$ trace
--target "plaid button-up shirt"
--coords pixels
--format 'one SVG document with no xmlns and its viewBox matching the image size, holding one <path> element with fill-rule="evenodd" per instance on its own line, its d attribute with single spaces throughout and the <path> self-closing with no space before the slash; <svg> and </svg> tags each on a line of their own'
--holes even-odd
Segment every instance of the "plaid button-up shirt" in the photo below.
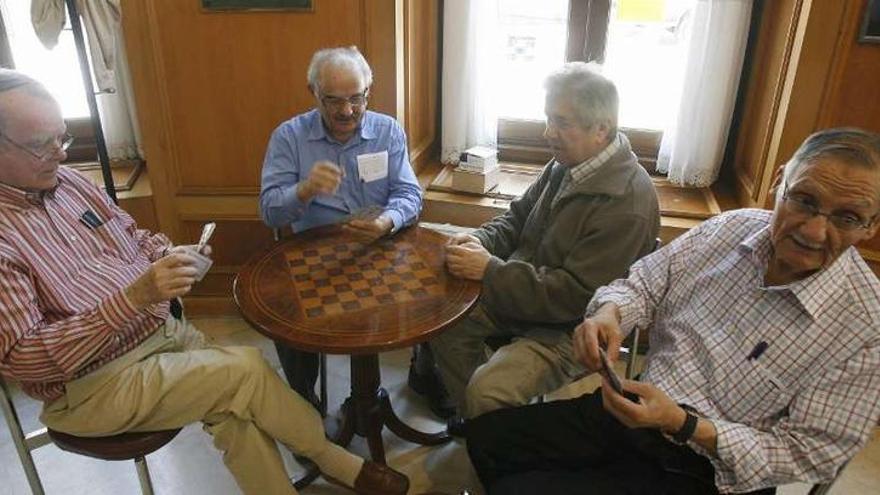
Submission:
<svg viewBox="0 0 880 495">
<path fill-rule="evenodd" d="M 769 228 L 771 212 L 763 210 L 738 210 L 717 216 L 632 266 L 630 277 L 599 289 L 588 308 L 589 315 L 603 303 L 614 302 L 621 309 L 621 329 L 627 333 L 635 327 L 650 328 L 650 351 L 642 380 L 656 385 L 678 403 L 690 404 L 717 428 L 717 457 L 712 457 L 693 442 L 690 447 L 711 459 L 719 491 L 747 491 L 799 481 L 814 482 L 828 479 L 865 444 L 880 415 L 880 283 L 853 247 L 846 251 L 829 268 L 787 286 L 766 286 L 763 279 L 772 251 Z M 747 358 L 761 341 L 769 344 L 757 360 Z"/>
<path fill-rule="evenodd" d="M 621 138 L 619 133 L 606 147 L 595 156 L 568 169 L 563 177 L 562 181 L 556 194 L 553 199 L 551 206 L 555 206 L 560 199 L 570 190 L 574 187 L 586 181 L 590 177 L 613 156 L 617 153 L 621 146 Z"/>
<path fill-rule="evenodd" d="M 59 185 L 52 192 L 38 197 L 0 183 L 0 373 L 21 383 L 23 390 L 33 397 L 46 401 L 54 400 L 64 394 L 64 384 L 97 369 L 134 348 L 164 322 L 168 315 L 168 302 L 137 312 L 124 294 L 123 290 L 148 269 L 152 261 L 159 258 L 170 244 L 166 236 L 136 229 L 133 218 L 110 202 L 106 195 L 86 179 L 66 167 L 59 168 Z M 91 220 L 101 225 L 89 225 L 83 215 L 92 212 Z"/>
</svg>

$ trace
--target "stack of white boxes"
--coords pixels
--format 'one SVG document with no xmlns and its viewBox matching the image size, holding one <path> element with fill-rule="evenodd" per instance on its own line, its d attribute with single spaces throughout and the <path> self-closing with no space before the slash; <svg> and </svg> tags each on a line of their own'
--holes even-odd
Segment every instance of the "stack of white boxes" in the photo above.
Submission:
<svg viewBox="0 0 880 495">
<path fill-rule="evenodd" d="M 500 179 L 500 167 L 497 160 L 497 150 L 488 147 L 476 146 L 465 151 L 459 164 L 453 171 L 453 178 L 452 185 L 453 189 L 466 192 L 482 194 L 496 187 Z"/>
</svg>

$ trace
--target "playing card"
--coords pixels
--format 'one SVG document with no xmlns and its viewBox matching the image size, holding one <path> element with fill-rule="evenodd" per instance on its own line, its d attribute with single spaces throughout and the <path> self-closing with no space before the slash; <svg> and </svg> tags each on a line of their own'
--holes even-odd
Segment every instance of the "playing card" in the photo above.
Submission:
<svg viewBox="0 0 880 495">
<path fill-rule="evenodd" d="M 196 250 L 194 245 L 190 252 L 190 253 L 196 261 L 195 267 L 197 268 L 198 272 L 195 277 L 197 281 L 201 281 L 205 275 L 209 270 L 213 263 L 212 259 L 208 257 L 203 255 Z"/>
<path fill-rule="evenodd" d="M 369 205 L 356 210 L 353 212 L 340 218 L 336 223 L 342 224 L 351 222 L 353 220 L 360 220 L 365 221 L 372 220 L 378 217 L 384 210 L 382 207 L 375 205 Z"/>
<path fill-rule="evenodd" d="M 181 248 L 185 249 L 187 253 L 194 258 L 196 262 L 193 266 L 197 268 L 198 272 L 195 277 L 197 281 L 201 280 L 209 270 L 213 263 L 212 259 L 200 253 L 198 245 L 184 245 L 174 248 L 176 249 Z"/>
</svg>

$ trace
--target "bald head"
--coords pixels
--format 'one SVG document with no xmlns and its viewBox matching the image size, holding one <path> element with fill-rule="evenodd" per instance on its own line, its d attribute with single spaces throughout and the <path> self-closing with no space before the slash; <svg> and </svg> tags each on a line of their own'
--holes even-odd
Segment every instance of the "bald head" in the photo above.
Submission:
<svg viewBox="0 0 880 495">
<path fill-rule="evenodd" d="M 66 127 L 59 105 L 40 83 L 16 71 L 0 70 L 0 183 L 29 191 L 39 191 L 51 189 L 57 184 L 57 172 L 60 162 L 67 158 L 63 145 Z"/>
<path fill-rule="evenodd" d="M 55 100 L 40 82 L 20 72 L 8 69 L 0 68 L 0 133 L 4 128 L 11 110 L 8 99 L 18 93 L 22 93 L 39 99 L 48 100 L 54 102 Z"/>
</svg>

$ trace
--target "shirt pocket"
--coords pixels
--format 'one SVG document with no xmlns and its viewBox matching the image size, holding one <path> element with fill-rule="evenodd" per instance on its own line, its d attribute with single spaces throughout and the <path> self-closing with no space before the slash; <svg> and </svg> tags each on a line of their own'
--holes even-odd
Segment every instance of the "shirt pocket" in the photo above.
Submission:
<svg viewBox="0 0 880 495">
<path fill-rule="evenodd" d="M 371 182 L 361 182 L 365 204 L 386 205 L 389 197 L 389 180 L 387 176 L 386 178 L 378 179 Z"/>
<path fill-rule="evenodd" d="M 719 398 L 718 405 L 728 419 L 739 422 L 752 422 L 777 415 L 787 407 L 793 395 L 792 385 L 788 383 L 776 372 L 772 368 L 755 359 L 746 359 L 739 367 L 716 384 L 715 397 Z"/>
<path fill-rule="evenodd" d="M 93 229 L 94 233 L 101 241 L 101 247 L 105 254 L 116 257 L 129 262 L 133 262 L 137 257 L 138 253 L 138 249 L 134 240 L 118 215 L 110 218 L 97 227 Z"/>
</svg>

